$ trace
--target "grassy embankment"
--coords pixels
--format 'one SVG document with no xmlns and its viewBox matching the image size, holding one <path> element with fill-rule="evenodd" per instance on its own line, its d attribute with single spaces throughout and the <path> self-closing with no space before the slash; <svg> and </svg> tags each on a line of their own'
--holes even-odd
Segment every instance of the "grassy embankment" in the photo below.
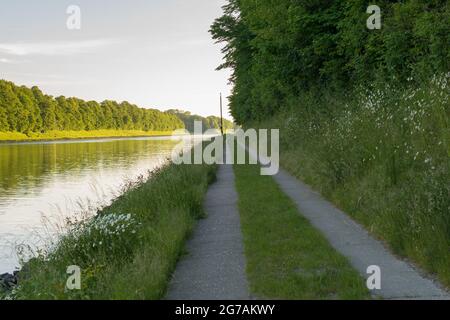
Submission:
<svg viewBox="0 0 450 320">
<path fill-rule="evenodd" d="M 253 165 L 235 165 L 236 185 L 239 196 L 239 207 L 247 261 L 247 274 L 252 294 L 260 298 L 279 299 L 366 299 L 370 297 L 363 278 L 352 268 L 346 259 L 334 250 L 320 233 L 310 225 L 308 221 L 300 215 L 295 205 L 281 190 L 273 179 L 267 176 L 261 176 L 259 166 Z"/>
<path fill-rule="evenodd" d="M 148 181 L 142 181 L 132 186 L 109 207 L 102 210 L 96 217 L 86 221 L 71 223 L 71 231 L 60 239 L 55 249 L 30 261 L 20 275 L 19 286 L 13 295 L 17 299 L 161 299 L 164 295 L 169 278 L 184 247 L 184 242 L 195 223 L 203 215 L 202 200 L 208 186 L 215 178 L 215 166 L 177 165 L 169 165 L 154 173 Z M 65 287 L 68 277 L 66 273 L 67 267 L 75 264 L 81 268 L 81 278 L 82 290 L 66 291 Z"/>
<path fill-rule="evenodd" d="M 100 138 L 127 137 L 136 137 L 159 136 L 169 136 L 173 133 L 169 131 L 151 131 L 129 130 L 93 130 L 91 131 L 50 131 L 43 133 L 31 133 L 27 134 L 16 132 L 0 132 L 0 142 L 27 141 L 35 141 L 58 140 L 83 139 Z"/>
<path fill-rule="evenodd" d="M 306 95 L 291 101 L 290 111 L 280 114 L 269 121 L 257 125 L 264 127 L 281 128 L 281 164 L 292 173 L 311 185 L 386 242 L 395 253 L 408 257 L 430 272 L 436 274 L 445 285 L 450 286 L 450 126 L 450 75 L 435 78 L 430 83 L 408 89 L 376 88 L 346 97 L 325 93 Z M 329 113 L 320 113 L 315 110 L 329 110 Z"/>
</svg>

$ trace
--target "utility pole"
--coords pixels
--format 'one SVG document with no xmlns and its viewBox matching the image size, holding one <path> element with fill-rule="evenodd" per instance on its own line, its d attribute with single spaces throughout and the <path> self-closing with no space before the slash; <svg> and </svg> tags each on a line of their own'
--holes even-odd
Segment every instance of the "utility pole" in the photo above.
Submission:
<svg viewBox="0 0 450 320">
<path fill-rule="evenodd" d="M 222 93 L 220 93 L 220 110 L 221 120 L 220 127 L 222 136 L 224 135 L 223 118 L 223 106 L 222 97 Z"/>
</svg>

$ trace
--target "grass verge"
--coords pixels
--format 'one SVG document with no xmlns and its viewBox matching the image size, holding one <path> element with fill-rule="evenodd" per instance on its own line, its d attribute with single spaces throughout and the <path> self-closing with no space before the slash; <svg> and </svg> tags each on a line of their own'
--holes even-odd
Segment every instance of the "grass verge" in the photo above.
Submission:
<svg viewBox="0 0 450 320">
<path fill-rule="evenodd" d="M 102 210 L 95 218 L 82 222 L 74 222 L 71 226 L 70 231 L 60 239 L 56 247 L 48 253 L 43 253 L 26 264 L 20 274 L 19 285 L 12 294 L 12 298 L 19 299 L 138 299 L 159 299 L 164 296 L 170 276 L 183 249 L 185 240 L 190 233 L 197 219 L 203 216 L 202 201 L 208 186 L 215 178 L 215 167 L 203 165 L 175 165 L 171 164 L 154 173 L 148 181 L 142 181 L 132 186 L 109 207 Z M 68 266 L 77 265 L 81 268 L 81 290 L 67 291 L 65 288 L 68 277 L 66 273 Z"/>
<path fill-rule="evenodd" d="M 437 276 L 442 283 L 450 288 L 450 136 L 450 74 L 435 77 L 435 78 L 419 87 L 412 85 L 405 88 L 395 88 L 387 86 L 376 86 L 368 90 L 345 97 L 326 91 L 293 99 L 289 108 L 260 127 L 281 128 L 280 142 L 281 163 L 284 168 L 313 187 L 389 245 L 393 252 L 408 258 L 429 272 Z M 324 113 L 317 110 L 329 110 Z"/>
<path fill-rule="evenodd" d="M 173 132 L 165 131 L 151 131 L 129 130 L 93 130 L 91 131 L 50 131 L 43 133 L 31 133 L 27 134 L 16 132 L 0 132 L 0 142 L 27 141 L 36 141 L 59 140 L 81 139 L 100 138 L 127 137 L 136 137 L 159 136 L 170 136 Z"/>
<path fill-rule="evenodd" d="M 260 298 L 277 299 L 366 299 L 370 297 L 363 278 L 351 267 L 347 260 L 333 249 L 319 231 L 313 228 L 308 221 L 299 214 L 295 205 L 281 190 L 273 179 L 267 176 L 261 176 L 259 166 L 253 165 L 235 165 L 236 185 L 239 196 L 239 207 L 247 261 L 247 273 L 252 294 Z"/>
</svg>

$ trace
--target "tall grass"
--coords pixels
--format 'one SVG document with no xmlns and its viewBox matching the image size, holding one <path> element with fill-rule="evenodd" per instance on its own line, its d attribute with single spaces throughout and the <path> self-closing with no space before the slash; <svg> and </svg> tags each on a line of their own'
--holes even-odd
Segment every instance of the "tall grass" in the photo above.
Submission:
<svg viewBox="0 0 450 320">
<path fill-rule="evenodd" d="M 171 164 L 151 174 L 149 181 L 141 181 L 129 186 L 128 190 L 108 207 L 102 210 L 93 218 L 84 221 L 68 222 L 69 231 L 59 240 L 56 248 L 49 248 L 48 252 L 43 252 L 26 264 L 20 274 L 19 285 L 13 292 L 13 298 L 20 299 L 159 299 L 163 297 L 171 274 L 179 257 L 183 250 L 184 243 L 197 219 L 203 216 L 202 201 L 208 185 L 215 178 L 215 167 L 203 165 L 175 165 Z M 67 266 L 78 265 L 81 269 L 81 290 L 68 291 L 65 287 L 68 277 Z"/>
<path fill-rule="evenodd" d="M 431 272 L 437 274 L 442 282 L 450 287 L 450 174 L 449 170 L 450 142 L 449 122 L 450 116 L 450 73 L 436 78 L 420 86 L 412 84 L 399 90 L 386 85 L 360 89 L 348 96 L 323 93 L 319 96 L 311 94 L 292 100 L 290 110 L 275 117 L 271 122 L 258 125 L 281 128 L 281 162 L 284 167 L 320 191 L 381 238 L 385 240 L 396 253 L 410 258 Z"/>
</svg>

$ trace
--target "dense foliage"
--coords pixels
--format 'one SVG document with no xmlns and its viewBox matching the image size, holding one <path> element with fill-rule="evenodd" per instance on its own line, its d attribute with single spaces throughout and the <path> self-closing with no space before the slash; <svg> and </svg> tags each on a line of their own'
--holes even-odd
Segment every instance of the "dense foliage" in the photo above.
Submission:
<svg viewBox="0 0 450 320">
<path fill-rule="evenodd" d="M 202 126 L 205 131 L 209 129 L 220 129 L 221 123 L 221 119 L 215 116 L 203 117 L 198 115 L 194 115 L 189 112 L 174 109 L 172 110 L 168 110 L 167 112 L 175 115 L 182 120 L 184 124 L 186 129 L 190 132 L 194 132 L 195 127 L 194 126 L 196 121 L 202 122 Z M 223 124 L 224 130 L 231 129 L 235 126 L 230 120 L 223 119 Z"/>
<path fill-rule="evenodd" d="M 114 129 L 119 130 L 170 131 L 184 127 L 183 122 L 173 114 L 165 113 L 157 110 L 140 108 L 127 102 L 118 103 L 114 101 L 106 101 L 99 103 L 92 101 L 85 101 L 75 98 L 68 98 L 61 96 L 56 98 L 43 94 L 37 87 L 29 88 L 15 85 L 11 82 L 0 80 L 0 132 L 6 132 L 11 131 L 23 133 L 42 132 L 57 130 L 71 130 L 75 131 L 84 130 Z"/>
<path fill-rule="evenodd" d="M 450 112 L 450 2 L 445 0 L 382 0 L 372 3 L 361 0 L 335 1 L 311 0 L 229 0 L 223 15 L 214 22 L 210 30 L 216 41 L 224 43 L 225 63 L 218 68 L 232 68 L 233 93 L 230 98 L 232 113 L 237 123 L 246 126 L 281 129 L 281 164 L 292 173 L 308 183 L 389 244 L 396 253 L 409 257 L 427 270 L 436 274 L 443 283 L 450 286 L 450 202 L 449 198 Z M 382 9 L 381 30 L 368 30 L 366 22 L 370 15 L 366 12 L 369 4 L 376 4 Z"/>
<path fill-rule="evenodd" d="M 435 74 L 448 71 L 450 67 L 450 2 L 443 0 L 380 0 L 375 3 L 382 9 L 382 30 L 369 30 L 365 24 L 369 16 L 366 12 L 369 2 L 362 0 L 335 1 L 311 0 L 230 0 L 224 8 L 224 15 L 216 20 L 210 29 L 215 40 L 226 44 L 224 48 L 225 62 L 220 68 L 232 67 L 233 71 L 231 80 L 235 85 L 231 100 L 232 115 L 240 125 L 250 121 L 268 118 L 284 107 L 288 98 L 312 90 L 319 90 L 327 87 L 342 92 L 367 82 L 390 82 L 403 85 L 412 75 L 417 84 Z"/>
</svg>

